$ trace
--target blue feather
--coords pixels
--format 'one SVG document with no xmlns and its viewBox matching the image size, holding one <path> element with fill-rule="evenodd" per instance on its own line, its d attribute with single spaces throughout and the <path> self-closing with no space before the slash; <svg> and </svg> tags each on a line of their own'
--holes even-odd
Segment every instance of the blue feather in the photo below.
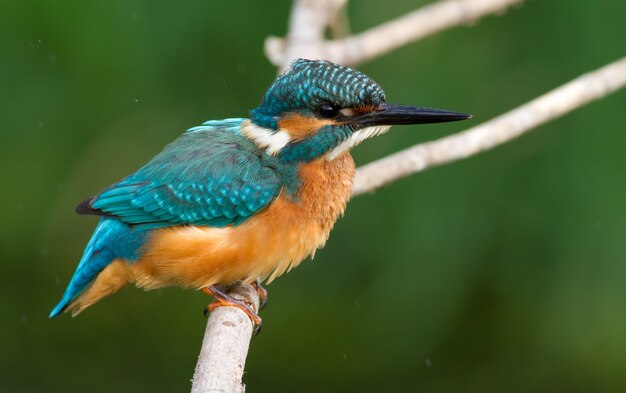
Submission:
<svg viewBox="0 0 626 393">
<path fill-rule="evenodd" d="M 81 294 L 102 270 L 116 258 L 123 258 L 131 262 L 138 258 L 137 252 L 150 232 L 138 232 L 122 222 L 111 218 L 102 218 L 98 224 L 86 248 L 75 272 L 61 300 L 51 312 L 49 317 L 55 317 L 61 314 L 69 304 Z"/>
<path fill-rule="evenodd" d="M 202 126 L 184 134 L 145 166 L 119 183 L 113 185 L 90 201 L 93 208 L 113 216 L 129 224 L 137 225 L 136 229 L 148 229 L 186 224 L 220 226 L 240 224 L 255 213 L 264 208 L 279 194 L 283 184 L 276 158 L 267 155 L 243 135 L 240 130 L 243 119 L 228 119 L 220 121 L 208 121 Z"/>
</svg>

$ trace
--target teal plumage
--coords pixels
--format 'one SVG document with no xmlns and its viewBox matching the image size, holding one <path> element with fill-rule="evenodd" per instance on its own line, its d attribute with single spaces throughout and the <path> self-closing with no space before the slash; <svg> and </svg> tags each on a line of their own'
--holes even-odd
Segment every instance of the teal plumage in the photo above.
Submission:
<svg viewBox="0 0 626 393">
<path fill-rule="evenodd" d="M 208 121 L 187 131 L 139 170 L 81 203 L 76 210 L 79 214 L 94 214 L 102 217 L 61 300 L 49 316 L 54 317 L 67 310 L 77 313 L 130 282 L 148 288 L 177 284 L 195 287 L 228 284 L 243 279 L 274 277 L 296 265 L 324 244 L 335 221 L 342 213 L 349 198 L 354 164 L 347 151 L 365 139 L 386 132 L 390 125 L 428 123 L 466 119 L 469 115 L 426 108 L 387 104 L 383 90 L 369 77 L 353 69 L 325 61 L 299 59 L 267 89 L 259 106 L 250 112 L 250 119 L 236 118 Z"/>
<path fill-rule="evenodd" d="M 55 317 L 61 314 L 65 309 L 94 279 L 114 258 L 123 258 L 129 261 L 135 261 L 138 257 L 137 253 L 149 235 L 149 231 L 137 231 L 120 221 L 112 218 L 102 218 L 96 228 L 86 248 L 74 274 L 61 300 L 50 313 L 50 317 Z"/>
<path fill-rule="evenodd" d="M 360 105 L 377 105 L 385 101 L 385 94 L 378 84 L 373 80 L 364 74 L 351 68 L 321 60 L 298 59 L 293 62 L 289 70 L 278 78 L 265 93 L 261 104 L 251 112 L 251 118 L 256 124 L 273 129 L 278 127 L 277 120 L 283 113 L 298 111 L 312 116 L 315 109 L 322 103 L 330 102 L 340 108 L 348 108 Z"/>
<path fill-rule="evenodd" d="M 239 224 L 259 210 L 268 205 L 280 192 L 283 183 L 277 171 L 277 160 L 265 153 L 241 134 L 241 125 L 245 119 L 239 119 L 239 127 L 234 126 L 235 120 L 227 120 L 221 123 L 214 121 L 204 127 L 194 128 L 169 145 L 144 167 L 120 182 L 113 185 L 88 202 L 92 211 L 112 216 L 139 229 L 149 229 L 183 224 L 220 227 Z"/>
<path fill-rule="evenodd" d="M 279 166 L 276 158 L 268 155 L 241 134 L 241 127 L 246 119 L 228 119 L 220 121 L 208 121 L 201 126 L 190 129 L 167 147 L 146 165 L 133 174 L 79 205 L 77 212 L 105 216 L 96 228 L 73 277 L 60 302 L 51 312 L 50 317 L 58 316 L 93 280 L 115 258 L 123 258 L 131 262 L 137 259 L 137 254 L 154 229 L 179 225 L 201 225 L 217 227 L 240 224 L 271 202 L 278 194 L 284 185 L 293 189 L 294 184 L 285 184 L 280 175 L 289 183 L 296 179 L 288 165 Z"/>
</svg>

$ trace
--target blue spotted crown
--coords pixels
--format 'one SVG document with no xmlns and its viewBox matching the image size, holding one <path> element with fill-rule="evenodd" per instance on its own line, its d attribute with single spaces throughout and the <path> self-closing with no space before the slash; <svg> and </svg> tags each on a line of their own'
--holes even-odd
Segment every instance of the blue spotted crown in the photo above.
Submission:
<svg viewBox="0 0 626 393">
<path fill-rule="evenodd" d="M 255 109 L 251 111 L 251 117 L 256 124 L 273 129 L 277 129 L 277 117 L 286 112 L 305 112 L 312 111 L 324 102 L 328 102 L 341 108 L 357 107 L 363 105 L 377 105 L 385 101 L 385 95 L 382 89 L 369 77 L 353 69 L 323 60 L 316 60 L 298 59 L 292 63 L 290 69 L 280 76 L 276 80 L 267 90 L 260 105 Z"/>
</svg>

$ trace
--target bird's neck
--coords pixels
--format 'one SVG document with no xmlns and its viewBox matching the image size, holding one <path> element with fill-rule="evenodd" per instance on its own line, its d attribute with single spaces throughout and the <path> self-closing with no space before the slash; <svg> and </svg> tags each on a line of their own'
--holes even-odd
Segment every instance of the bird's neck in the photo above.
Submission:
<svg viewBox="0 0 626 393">
<path fill-rule="evenodd" d="M 324 231 L 330 231 L 334 223 L 343 213 L 352 191 L 352 184 L 355 171 L 355 164 L 350 154 L 346 152 L 331 160 L 322 158 L 299 164 L 298 170 L 299 186 L 295 194 L 298 204 L 310 218 L 316 220 Z"/>
<path fill-rule="evenodd" d="M 243 134 L 265 153 L 266 162 L 275 169 L 280 176 L 284 187 L 285 197 L 305 209 L 310 209 L 306 214 L 313 218 L 318 219 L 324 228 L 330 229 L 337 218 L 342 214 L 351 195 L 352 185 L 355 169 L 354 162 L 347 149 L 336 152 L 331 158 L 324 152 L 310 152 L 308 146 L 292 143 L 292 135 L 284 130 L 269 130 L 247 121 L 243 127 Z M 312 144 L 319 146 L 324 144 L 317 139 L 323 139 L 325 134 L 318 132 L 311 138 L 306 139 Z M 307 159 L 293 159 L 286 155 L 291 155 Z M 297 150 L 301 148 L 304 152 Z"/>
<path fill-rule="evenodd" d="M 279 128 L 275 129 L 266 128 L 251 121 L 245 122 L 242 127 L 242 134 L 269 155 L 279 157 L 284 163 L 307 163 L 327 155 L 331 151 L 350 139 L 352 131 L 348 126 L 334 124 L 328 121 L 296 115 L 291 115 L 278 122 Z M 333 159 L 343 151 L 339 151 L 326 159 Z M 349 150 L 354 144 L 350 144 L 343 150 Z"/>
</svg>

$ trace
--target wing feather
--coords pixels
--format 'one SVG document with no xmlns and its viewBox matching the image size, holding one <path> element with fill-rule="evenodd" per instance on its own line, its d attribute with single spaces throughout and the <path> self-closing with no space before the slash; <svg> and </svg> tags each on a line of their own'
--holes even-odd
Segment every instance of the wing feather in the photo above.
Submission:
<svg viewBox="0 0 626 393">
<path fill-rule="evenodd" d="M 282 187 L 281 179 L 275 172 L 271 159 L 237 131 L 233 126 L 233 120 L 229 120 L 228 127 L 211 126 L 185 133 L 145 166 L 127 178 L 109 187 L 93 198 L 80 204 L 77 208 L 78 213 L 113 216 L 140 229 L 149 229 L 186 224 L 219 227 L 239 224 L 271 203 L 279 194 Z"/>
</svg>

